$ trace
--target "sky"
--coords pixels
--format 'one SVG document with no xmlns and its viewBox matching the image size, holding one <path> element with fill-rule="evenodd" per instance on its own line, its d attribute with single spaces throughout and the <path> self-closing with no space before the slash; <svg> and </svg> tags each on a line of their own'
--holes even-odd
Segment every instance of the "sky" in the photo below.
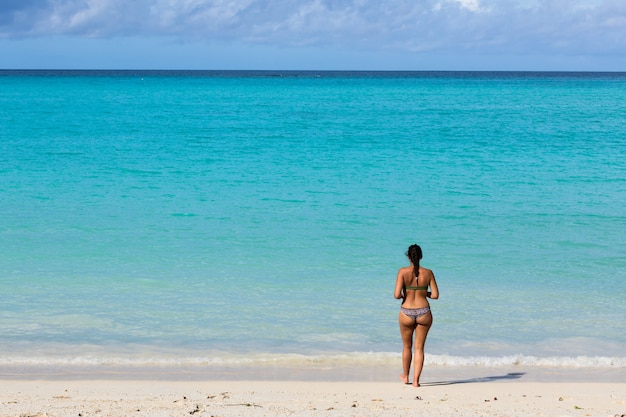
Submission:
<svg viewBox="0 0 626 417">
<path fill-rule="evenodd" d="M 626 0 L 0 0 L 0 69 L 141 69 L 246 70 L 480 70 L 565 71 L 626 71 Z"/>
</svg>

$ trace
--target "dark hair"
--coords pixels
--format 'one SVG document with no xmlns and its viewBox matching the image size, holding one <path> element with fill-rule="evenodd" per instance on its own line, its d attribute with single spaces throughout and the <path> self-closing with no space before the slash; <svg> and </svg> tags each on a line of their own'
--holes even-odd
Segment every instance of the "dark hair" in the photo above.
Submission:
<svg viewBox="0 0 626 417">
<path fill-rule="evenodd" d="M 409 247 L 406 254 L 412 263 L 414 267 L 414 274 L 416 279 L 419 273 L 419 263 L 422 258 L 422 251 L 420 246 L 416 244 L 414 244 L 410 246 Z"/>
</svg>

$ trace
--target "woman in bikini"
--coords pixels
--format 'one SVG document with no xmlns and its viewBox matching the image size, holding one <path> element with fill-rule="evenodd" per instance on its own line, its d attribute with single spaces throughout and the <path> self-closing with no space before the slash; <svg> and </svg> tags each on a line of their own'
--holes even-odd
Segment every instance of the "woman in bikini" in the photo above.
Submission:
<svg viewBox="0 0 626 417">
<path fill-rule="evenodd" d="M 428 298 L 437 299 L 439 295 L 437 284 L 432 270 L 419 266 L 422 258 L 422 251 L 419 245 L 413 244 L 408 249 L 406 254 L 412 264 L 402 268 L 398 271 L 394 294 L 395 298 L 403 300 L 399 317 L 399 323 L 403 346 L 402 358 L 403 370 L 401 377 L 405 384 L 409 384 L 409 375 L 413 354 L 413 345 L 415 345 L 413 386 L 418 387 L 424 360 L 424 347 L 427 335 L 433 320 L 429 305 Z"/>
</svg>

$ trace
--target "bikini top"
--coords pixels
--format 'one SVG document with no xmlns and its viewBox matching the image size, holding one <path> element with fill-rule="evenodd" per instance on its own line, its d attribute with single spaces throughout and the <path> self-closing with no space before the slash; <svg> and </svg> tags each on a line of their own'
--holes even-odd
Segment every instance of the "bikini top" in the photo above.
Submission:
<svg viewBox="0 0 626 417">
<path fill-rule="evenodd" d="M 428 290 L 428 285 L 424 285 L 426 286 L 406 286 L 405 289 L 408 290 Z"/>
</svg>

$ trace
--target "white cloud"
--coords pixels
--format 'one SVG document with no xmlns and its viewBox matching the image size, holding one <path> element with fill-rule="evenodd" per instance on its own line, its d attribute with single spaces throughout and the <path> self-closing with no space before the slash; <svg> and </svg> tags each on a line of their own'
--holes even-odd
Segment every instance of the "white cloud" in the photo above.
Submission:
<svg viewBox="0 0 626 417">
<path fill-rule="evenodd" d="M 8 38 L 65 35 L 83 37 L 167 36 L 190 41 L 214 42 L 227 41 L 288 47 L 302 45 L 330 45 L 361 49 L 391 48 L 410 51 L 474 51 L 492 53 L 525 53 L 540 50 L 549 53 L 569 53 L 626 52 L 626 2 L 619 0 L 480 0 L 133 0 L 4 0 L 0 5 L 0 37 Z"/>
<path fill-rule="evenodd" d="M 481 10 L 481 8 L 479 4 L 479 0 L 454 0 L 457 1 L 461 4 L 462 8 L 463 7 L 474 12 L 477 12 Z"/>
</svg>

